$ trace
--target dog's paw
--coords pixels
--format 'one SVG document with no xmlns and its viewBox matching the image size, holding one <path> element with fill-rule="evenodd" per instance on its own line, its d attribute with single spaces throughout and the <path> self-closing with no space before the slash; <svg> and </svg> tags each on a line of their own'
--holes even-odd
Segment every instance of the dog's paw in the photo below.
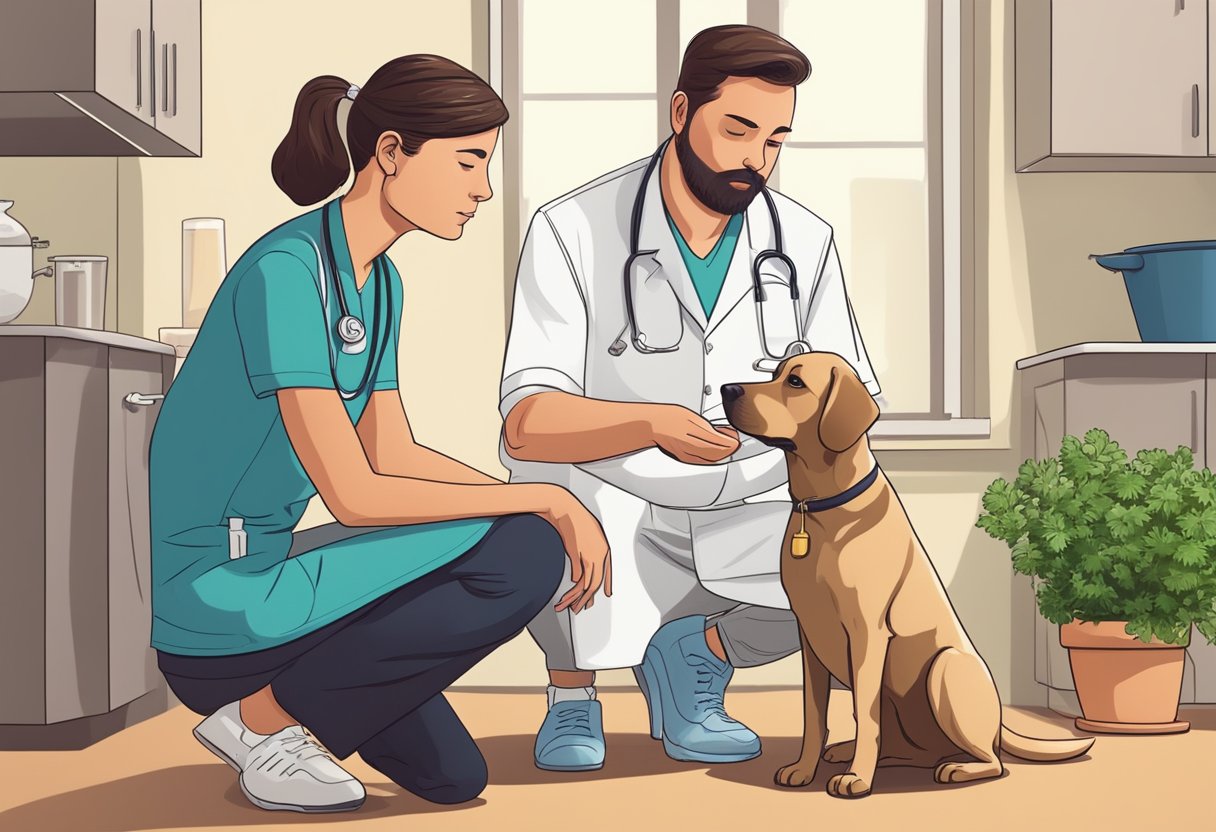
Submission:
<svg viewBox="0 0 1216 832">
<path fill-rule="evenodd" d="M 853 758 L 855 753 L 856 743 L 854 740 L 842 742 L 833 744 L 828 746 L 823 753 L 822 758 L 825 762 L 834 763 L 850 762 Z"/>
<path fill-rule="evenodd" d="M 934 779 L 937 783 L 944 784 L 968 782 L 999 777 L 1003 772 L 1003 767 L 1000 762 L 949 762 L 939 765 L 935 771 Z"/>
<path fill-rule="evenodd" d="M 854 798 L 863 797 L 871 793 L 871 787 L 869 783 L 851 771 L 831 777 L 827 785 L 827 793 L 833 796 L 844 798 Z"/>
<path fill-rule="evenodd" d="M 801 760 L 777 770 L 774 780 L 779 785 L 792 788 L 802 787 L 808 785 L 813 781 L 815 774 L 815 765 L 807 766 Z"/>
</svg>

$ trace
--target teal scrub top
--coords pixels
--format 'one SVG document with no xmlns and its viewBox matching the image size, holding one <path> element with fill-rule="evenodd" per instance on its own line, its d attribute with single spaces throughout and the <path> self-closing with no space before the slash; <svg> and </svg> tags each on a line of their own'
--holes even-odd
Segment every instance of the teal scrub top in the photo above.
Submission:
<svg viewBox="0 0 1216 832">
<path fill-rule="evenodd" d="M 334 388 L 331 355 L 342 387 L 350 393 L 370 371 L 367 388 L 343 404 L 356 425 L 373 391 L 398 389 L 396 362 L 402 307 L 401 278 L 386 256 L 380 259 L 387 267 L 378 284 L 375 272 L 358 291 L 337 199 L 328 218 L 340 280 L 350 312 L 365 322 L 367 347 L 359 354 L 343 353 L 335 328 L 341 312 L 323 278 L 323 207 L 290 220 L 262 237 L 236 262 L 217 291 L 184 364 L 161 405 L 153 433 L 149 460 L 152 570 L 152 646 L 166 652 L 190 655 L 223 655 L 266 649 L 305 635 L 460 557 L 490 529 L 492 518 L 438 522 L 374 530 L 288 558 L 293 530 L 316 492 L 284 429 L 275 392 L 283 388 Z M 242 518 L 247 535 L 247 555 L 229 558 L 229 518 Z"/>
<path fill-rule="evenodd" d="M 699 299 L 706 317 L 710 318 L 726 278 L 742 226 L 744 214 L 740 213 L 733 215 L 711 251 L 703 258 L 698 257 L 689 247 L 670 215 L 665 208 L 665 215 Z"/>
</svg>

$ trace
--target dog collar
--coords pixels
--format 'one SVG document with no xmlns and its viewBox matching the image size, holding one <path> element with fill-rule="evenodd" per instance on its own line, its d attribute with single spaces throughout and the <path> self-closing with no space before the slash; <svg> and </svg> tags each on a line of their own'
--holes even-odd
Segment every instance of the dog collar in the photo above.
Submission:
<svg viewBox="0 0 1216 832">
<path fill-rule="evenodd" d="M 860 495 L 874 483 L 877 477 L 879 469 L 877 464 L 862 480 L 842 493 L 827 498 L 803 500 L 796 503 L 795 508 L 801 513 L 823 511 L 841 506 L 851 501 Z"/>
</svg>

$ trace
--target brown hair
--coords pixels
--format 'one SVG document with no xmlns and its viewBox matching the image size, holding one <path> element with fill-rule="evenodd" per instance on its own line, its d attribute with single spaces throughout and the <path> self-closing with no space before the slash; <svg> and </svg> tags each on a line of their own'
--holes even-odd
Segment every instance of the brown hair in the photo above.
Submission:
<svg viewBox="0 0 1216 832">
<path fill-rule="evenodd" d="M 316 77 L 303 86 L 296 100 L 290 128 L 273 155 L 271 169 L 275 183 L 297 204 L 308 205 L 326 198 L 346 181 L 353 161 L 355 172 L 361 171 L 373 157 L 378 139 L 387 130 L 401 134 L 403 153 L 413 156 L 427 139 L 474 135 L 503 125 L 510 116 L 499 96 L 476 74 L 441 56 L 421 54 L 396 58 L 378 69 L 357 93 L 348 117 L 346 135 L 349 159 L 338 130 L 337 111 L 352 85 L 335 75 Z"/>
<path fill-rule="evenodd" d="M 744 25 L 723 25 L 703 30 L 692 39 L 685 50 L 676 89 L 688 95 L 689 119 L 704 104 L 719 97 L 721 84 L 729 77 L 759 78 L 774 84 L 793 87 L 805 81 L 811 73 L 810 61 L 802 52 L 780 36 L 761 28 Z"/>
</svg>

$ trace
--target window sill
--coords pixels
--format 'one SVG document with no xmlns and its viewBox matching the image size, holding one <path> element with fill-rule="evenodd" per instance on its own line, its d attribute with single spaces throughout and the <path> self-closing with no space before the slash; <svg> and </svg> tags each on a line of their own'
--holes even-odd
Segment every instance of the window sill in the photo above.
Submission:
<svg viewBox="0 0 1216 832">
<path fill-rule="evenodd" d="M 987 418 L 881 418 L 869 431 L 869 437 L 881 443 L 880 447 L 890 442 L 899 442 L 907 440 L 917 441 L 920 448 L 922 441 L 937 443 L 956 440 L 987 440 L 991 438 L 991 420 Z"/>
</svg>

